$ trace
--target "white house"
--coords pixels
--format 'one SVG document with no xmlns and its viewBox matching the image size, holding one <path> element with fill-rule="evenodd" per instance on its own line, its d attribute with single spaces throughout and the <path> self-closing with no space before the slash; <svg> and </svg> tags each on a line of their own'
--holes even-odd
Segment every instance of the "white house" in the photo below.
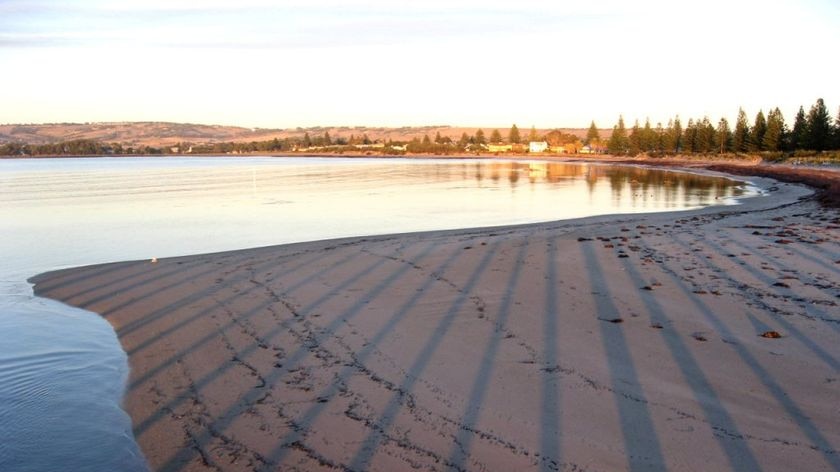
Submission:
<svg viewBox="0 0 840 472">
<path fill-rule="evenodd" d="M 530 141 L 529 144 L 529 153 L 538 153 L 547 151 L 549 147 L 548 143 L 544 141 Z"/>
</svg>

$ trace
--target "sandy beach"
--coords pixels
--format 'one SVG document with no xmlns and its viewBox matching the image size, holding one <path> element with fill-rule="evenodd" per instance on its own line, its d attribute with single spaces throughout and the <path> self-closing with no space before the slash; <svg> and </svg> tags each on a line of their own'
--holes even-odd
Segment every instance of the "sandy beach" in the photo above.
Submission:
<svg viewBox="0 0 840 472">
<path fill-rule="evenodd" d="M 137 440 L 154 471 L 338 470 L 575 471 L 667 470 L 840 471 L 840 210 L 822 205 L 807 187 L 755 177 L 769 195 L 734 206 L 675 213 L 610 216 L 523 226 L 384 236 L 316 242 L 185 257 L 117 263 L 58 271 L 34 277 L 35 293 L 99 313 L 112 324 L 129 358 L 131 372 L 124 402 Z"/>
</svg>

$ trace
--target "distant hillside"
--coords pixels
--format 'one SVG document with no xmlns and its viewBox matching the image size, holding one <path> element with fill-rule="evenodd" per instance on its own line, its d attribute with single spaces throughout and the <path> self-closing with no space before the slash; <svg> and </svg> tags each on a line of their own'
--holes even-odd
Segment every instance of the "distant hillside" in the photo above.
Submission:
<svg viewBox="0 0 840 472">
<path fill-rule="evenodd" d="M 359 137 L 366 135 L 372 140 L 408 141 L 428 135 L 433 139 L 436 133 L 457 140 L 464 132 L 472 136 L 479 128 L 471 127 L 433 126 L 389 128 L 381 127 L 319 127 L 283 129 L 244 128 L 240 127 L 159 122 L 124 122 L 120 123 L 100 123 L 18 124 L 0 125 L 0 143 L 18 142 L 30 144 L 46 144 L 79 139 L 88 139 L 108 143 L 117 143 L 127 146 L 151 146 L 156 147 L 173 145 L 179 142 L 197 144 L 207 143 L 265 141 L 276 138 L 299 137 L 309 132 L 310 136 L 323 136 L 327 131 L 333 139 L 341 137 L 348 138 L 352 135 Z M 587 129 L 562 128 L 563 132 L 585 137 Z M 528 136 L 531 128 L 522 126 L 519 130 L 523 138 Z M 498 128 L 503 137 L 507 136 L 510 127 Z M 610 130 L 601 130 L 602 139 L 610 134 Z M 494 128 L 483 128 L 488 137 Z M 551 129 L 537 129 L 541 136 Z"/>
</svg>

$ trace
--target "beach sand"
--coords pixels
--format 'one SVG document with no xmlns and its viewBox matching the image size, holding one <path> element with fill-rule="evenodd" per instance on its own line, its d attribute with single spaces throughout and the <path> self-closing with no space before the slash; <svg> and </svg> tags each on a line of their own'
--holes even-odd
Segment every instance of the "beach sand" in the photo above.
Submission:
<svg viewBox="0 0 840 472">
<path fill-rule="evenodd" d="M 678 213 L 612 216 L 526 226 L 347 239 L 148 261 L 127 262 L 58 271 L 35 277 L 35 293 L 99 313 L 114 326 L 132 367 L 125 400 L 137 440 L 154 471 L 327 470 L 549 470 L 588 471 L 659 470 L 840 471 L 840 211 L 821 206 L 803 186 L 756 179 L 770 194 L 738 205 Z"/>
</svg>

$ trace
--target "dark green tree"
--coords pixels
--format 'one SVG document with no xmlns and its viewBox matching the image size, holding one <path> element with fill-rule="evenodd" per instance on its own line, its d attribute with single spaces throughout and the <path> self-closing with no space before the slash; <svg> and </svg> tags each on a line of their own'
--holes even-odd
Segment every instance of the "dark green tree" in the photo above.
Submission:
<svg viewBox="0 0 840 472">
<path fill-rule="evenodd" d="M 679 122 L 679 118 L 677 116 L 676 122 L 672 119 L 670 119 L 666 128 L 663 132 L 662 141 L 662 150 L 669 153 L 678 151 L 679 137 L 682 132 Z"/>
<path fill-rule="evenodd" d="M 600 141 L 600 137 L 599 132 L 593 119 L 587 132 L 586 139 L 586 144 L 591 145 L 595 143 Z"/>
<path fill-rule="evenodd" d="M 520 133 L 516 125 L 517 124 L 513 124 L 509 132 L 508 141 L 511 144 L 517 144 L 521 143 L 521 138 Z"/>
<path fill-rule="evenodd" d="M 642 133 L 639 124 L 638 120 L 634 120 L 634 125 L 631 129 L 628 139 L 628 155 L 635 156 L 641 152 L 641 145 Z"/>
<path fill-rule="evenodd" d="M 412 153 L 421 152 L 426 152 L 425 146 L 421 142 L 419 138 L 415 136 L 411 141 L 406 144 L 407 151 Z"/>
<path fill-rule="evenodd" d="M 709 118 L 707 116 L 696 123 L 695 146 L 695 151 L 702 153 L 710 153 L 715 147 L 715 128 L 711 123 Z"/>
<path fill-rule="evenodd" d="M 728 121 L 726 118 L 721 118 L 716 131 L 715 140 L 716 150 L 721 154 L 726 153 L 731 151 L 731 133 Z"/>
<path fill-rule="evenodd" d="M 783 115 L 778 107 L 768 112 L 767 123 L 767 127 L 763 137 L 763 149 L 767 151 L 774 152 L 781 150 L 783 147 L 783 142 L 785 130 L 785 125 Z"/>
<path fill-rule="evenodd" d="M 624 123 L 623 116 L 620 116 L 617 125 L 613 128 L 613 132 L 608 142 L 607 146 L 610 153 L 615 155 L 624 154 L 628 151 L 629 145 L 629 141 Z"/>
<path fill-rule="evenodd" d="M 746 113 L 740 108 L 739 111 L 736 122 L 735 129 L 733 136 L 733 150 L 736 152 L 746 152 L 749 150 L 750 132 L 749 126 L 747 120 Z"/>
<path fill-rule="evenodd" d="M 763 113 L 761 110 L 757 114 L 750 135 L 750 150 L 754 152 L 759 152 L 765 150 L 764 145 L 764 139 L 767 129 L 767 122 Z"/>
<path fill-rule="evenodd" d="M 694 120 L 690 118 L 683 133 L 682 138 L 682 153 L 691 153 L 696 152 L 696 141 L 697 129 Z"/>
<path fill-rule="evenodd" d="M 478 129 L 475 134 L 474 139 L 475 143 L 481 145 L 486 144 L 486 140 L 485 135 L 482 129 Z"/>
<path fill-rule="evenodd" d="M 680 118 L 677 115 L 674 120 L 670 131 L 671 135 L 670 139 L 673 143 L 673 147 L 670 152 L 682 152 L 683 143 L 681 142 L 682 134 L 682 127 Z"/>
<path fill-rule="evenodd" d="M 655 151 L 657 146 L 657 137 L 656 132 L 652 129 L 649 118 L 646 118 L 645 125 L 641 132 L 640 143 L 640 147 L 642 152 L 649 153 Z"/>
<path fill-rule="evenodd" d="M 834 127 L 834 140 L 833 149 L 840 150 L 840 107 L 838 107 L 838 114 L 835 120 Z"/>
<path fill-rule="evenodd" d="M 655 138 L 656 136 L 655 145 L 655 151 L 660 152 L 664 151 L 665 130 L 663 127 L 661 122 L 658 122 L 655 131 Z"/>
<path fill-rule="evenodd" d="M 822 98 L 819 98 L 809 111 L 806 121 L 807 125 L 808 144 L 808 148 L 812 150 L 821 151 L 829 149 L 832 131 L 831 119 L 827 109 Z"/>
<path fill-rule="evenodd" d="M 470 138 L 466 132 L 463 132 L 458 142 L 458 145 L 460 149 L 464 149 L 470 142 Z"/>
<path fill-rule="evenodd" d="M 681 143 L 682 129 L 681 121 L 679 117 L 680 116 L 676 116 L 674 120 L 673 128 L 672 133 L 673 131 L 674 147 L 674 152 L 680 152 L 682 149 L 682 141 Z"/>
<path fill-rule="evenodd" d="M 439 130 L 438 132 L 436 132 L 434 143 L 439 144 L 443 143 L 443 140 L 441 136 Z"/>
<path fill-rule="evenodd" d="M 490 142 L 493 143 L 501 143 L 502 141 L 502 137 L 498 129 L 494 129 L 491 134 L 490 138 Z"/>
<path fill-rule="evenodd" d="M 796 116 L 788 145 L 790 150 L 805 149 L 808 147 L 808 128 L 804 108 L 801 106 Z"/>
<path fill-rule="evenodd" d="M 312 145 L 312 141 L 310 136 L 309 136 L 308 132 L 305 132 L 302 143 L 303 146 L 307 148 L 311 146 Z"/>
<path fill-rule="evenodd" d="M 328 132 L 325 132 L 323 140 L 324 140 L 324 145 L 326 146 L 330 146 L 332 145 L 332 141 L 330 136 Z"/>
</svg>

